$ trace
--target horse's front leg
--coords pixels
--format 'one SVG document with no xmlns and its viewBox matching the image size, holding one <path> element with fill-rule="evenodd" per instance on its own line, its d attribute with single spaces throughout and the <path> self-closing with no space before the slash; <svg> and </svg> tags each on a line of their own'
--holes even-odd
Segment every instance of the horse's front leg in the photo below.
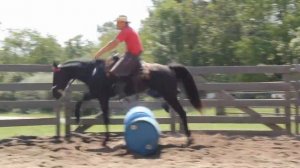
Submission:
<svg viewBox="0 0 300 168">
<path fill-rule="evenodd" d="M 109 142 L 109 135 L 110 137 L 109 128 L 110 121 L 109 118 L 109 99 L 107 98 L 102 98 L 100 99 L 99 100 L 100 106 L 102 110 L 103 114 L 103 121 L 105 125 L 106 132 L 105 133 L 105 138 L 102 144 L 104 146 L 106 146 L 107 142 L 108 140 Z"/>
<path fill-rule="evenodd" d="M 80 120 L 80 109 L 82 105 L 83 102 L 86 101 L 91 100 L 93 98 L 91 94 L 89 93 L 84 93 L 84 95 L 82 99 L 76 103 L 75 109 L 75 113 L 76 121 L 78 124 Z"/>
</svg>

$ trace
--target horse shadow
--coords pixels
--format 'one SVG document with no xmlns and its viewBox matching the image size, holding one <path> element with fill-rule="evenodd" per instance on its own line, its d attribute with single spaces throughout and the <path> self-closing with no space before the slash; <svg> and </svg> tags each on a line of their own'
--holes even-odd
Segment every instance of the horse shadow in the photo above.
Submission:
<svg viewBox="0 0 300 168">
<path fill-rule="evenodd" d="M 34 146 L 38 146 L 39 144 L 47 142 L 47 143 L 58 144 L 63 142 L 64 141 L 57 137 L 50 137 L 46 139 L 41 138 L 37 136 L 28 136 L 20 135 L 22 136 L 17 136 L 5 139 L 1 139 L 0 142 L 0 146 L 7 147 L 13 146 L 16 145 Z"/>
<path fill-rule="evenodd" d="M 87 152 L 93 152 L 101 154 L 102 153 L 107 153 L 107 154 L 111 153 L 115 153 L 114 156 L 124 157 L 125 156 L 131 156 L 135 159 L 160 159 L 162 154 L 167 152 L 170 150 L 175 149 L 179 151 L 181 150 L 185 150 L 200 151 L 206 148 L 211 148 L 215 146 L 211 146 L 199 145 L 193 144 L 189 146 L 185 146 L 184 144 L 176 144 L 178 145 L 172 144 L 159 144 L 158 147 L 157 151 L 153 154 L 144 156 L 130 151 L 126 146 L 125 144 L 122 144 L 112 147 L 107 146 L 99 148 L 93 149 L 86 149 Z"/>
</svg>

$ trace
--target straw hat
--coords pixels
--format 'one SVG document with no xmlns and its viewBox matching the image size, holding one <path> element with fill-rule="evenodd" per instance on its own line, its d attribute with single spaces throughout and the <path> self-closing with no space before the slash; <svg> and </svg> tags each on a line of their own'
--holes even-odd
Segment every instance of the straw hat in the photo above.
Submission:
<svg viewBox="0 0 300 168">
<path fill-rule="evenodd" d="M 126 15 L 121 15 L 114 21 L 125 22 L 130 23 L 130 22 L 127 17 Z"/>
</svg>

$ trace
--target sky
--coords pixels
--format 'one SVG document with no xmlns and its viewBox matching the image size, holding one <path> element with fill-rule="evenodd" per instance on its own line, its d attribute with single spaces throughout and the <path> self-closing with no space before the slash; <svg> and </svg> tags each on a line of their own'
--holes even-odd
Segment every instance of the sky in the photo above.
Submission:
<svg viewBox="0 0 300 168">
<path fill-rule="evenodd" d="M 16 29 L 23 29 L 27 28 L 38 31 L 43 35 L 52 35 L 61 43 L 62 43 L 77 35 L 82 34 L 85 40 L 97 41 L 99 35 L 97 32 L 97 25 L 102 25 L 106 22 L 112 21 L 116 19 L 116 17 L 122 14 L 127 15 L 132 27 L 137 30 L 141 25 L 141 20 L 142 20 L 148 17 L 148 11 L 152 5 L 152 0 L 0 0 L 0 40 L 5 37 L 7 28 Z"/>
</svg>

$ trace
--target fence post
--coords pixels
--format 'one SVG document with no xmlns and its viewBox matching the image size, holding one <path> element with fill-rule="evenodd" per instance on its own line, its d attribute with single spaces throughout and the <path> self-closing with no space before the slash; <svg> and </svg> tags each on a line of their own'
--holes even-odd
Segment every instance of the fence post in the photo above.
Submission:
<svg viewBox="0 0 300 168">
<path fill-rule="evenodd" d="M 298 135 L 299 133 L 299 120 L 298 122 L 299 114 L 299 109 L 300 99 L 300 95 L 298 87 L 296 87 L 296 95 L 295 110 L 295 134 Z M 297 80 L 296 84 L 299 83 Z"/>
<path fill-rule="evenodd" d="M 291 108 L 290 110 L 291 106 L 291 102 L 292 104 L 291 100 L 290 89 L 289 91 L 285 91 L 285 99 L 287 103 L 288 101 L 288 105 L 285 105 L 284 110 L 285 108 L 285 114 L 287 121 L 286 125 L 286 129 L 288 134 L 291 134 Z M 290 76 L 291 78 L 290 74 L 283 74 L 282 79 L 283 77 L 283 81 L 285 81 L 285 82 L 290 84 L 290 79 L 291 81 Z"/>
<path fill-rule="evenodd" d="M 54 110 L 56 114 L 56 136 L 58 139 L 61 135 L 61 122 L 60 124 L 61 116 L 60 118 L 61 104 L 63 102 L 59 101 L 58 101 L 54 108 Z"/>
<path fill-rule="evenodd" d="M 275 109 L 275 115 L 279 116 L 280 114 L 280 109 L 281 108 L 277 107 Z"/>
<path fill-rule="evenodd" d="M 295 106 L 295 113 L 294 117 L 295 121 L 295 134 L 298 135 L 299 133 L 299 120 L 298 122 L 299 112 L 300 98 L 299 85 L 298 87 L 299 83 L 299 78 L 295 77 L 297 78 L 293 79 L 293 82 L 295 82 L 294 88 L 295 90 L 295 99 L 296 99 L 294 104 Z M 294 59 L 293 62 L 293 67 L 296 73 L 299 73 L 298 67 L 299 67 L 298 59 Z M 293 70 L 292 72 L 294 72 Z"/>
<path fill-rule="evenodd" d="M 226 115 L 224 106 L 217 106 L 216 109 L 216 115 Z M 224 99 L 221 92 L 219 91 L 217 92 L 216 93 L 216 98 L 219 99 Z"/>
<path fill-rule="evenodd" d="M 71 136 L 71 125 L 70 118 L 71 120 L 71 115 L 70 115 L 72 107 L 71 106 L 71 90 L 68 86 L 65 91 L 66 92 L 64 101 L 64 105 L 65 109 L 64 108 L 65 114 L 65 137 L 68 138 Z"/>
<path fill-rule="evenodd" d="M 66 91 L 65 106 L 65 134 L 66 138 L 69 138 L 71 135 L 71 125 L 70 120 L 71 116 L 70 113 L 72 108 L 71 107 L 71 95 L 70 97 L 71 92 L 68 88 Z"/>
<path fill-rule="evenodd" d="M 176 115 L 173 109 L 171 107 L 169 113 L 170 111 L 170 128 L 172 133 L 175 133 L 176 129 Z"/>
</svg>

